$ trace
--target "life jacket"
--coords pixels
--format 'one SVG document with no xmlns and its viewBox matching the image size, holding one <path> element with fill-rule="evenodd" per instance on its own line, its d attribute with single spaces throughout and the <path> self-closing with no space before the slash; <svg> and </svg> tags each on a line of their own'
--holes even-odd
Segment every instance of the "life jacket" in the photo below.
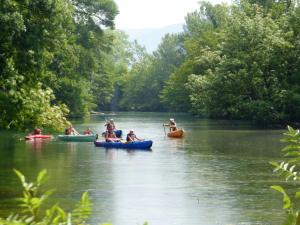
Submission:
<svg viewBox="0 0 300 225">
<path fill-rule="evenodd" d="M 136 136 L 133 132 L 133 134 L 128 133 L 127 136 L 126 141 L 127 139 L 127 142 L 131 141 L 132 138 L 134 140 Z M 130 140 L 130 138 L 131 138 L 131 139 Z"/>
<path fill-rule="evenodd" d="M 170 131 L 173 132 L 171 131 L 176 131 L 177 130 L 176 123 L 171 121 L 170 122 Z M 173 126 L 175 127 L 172 127 Z"/>
<path fill-rule="evenodd" d="M 115 137 L 111 137 L 109 136 L 114 134 L 114 132 L 112 131 L 106 131 L 105 134 L 105 138 L 107 135 L 107 138 L 113 138 Z"/>
</svg>

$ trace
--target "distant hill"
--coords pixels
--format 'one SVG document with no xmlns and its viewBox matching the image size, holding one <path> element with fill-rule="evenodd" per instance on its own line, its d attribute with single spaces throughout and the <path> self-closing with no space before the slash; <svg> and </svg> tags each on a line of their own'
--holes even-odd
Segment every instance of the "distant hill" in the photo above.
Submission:
<svg viewBox="0 0 300 225">
<path fill-rule="evenodd" d="M 181 24 L 176 24 L 168 26 L 164 27 L 158 28 L 153 28 L 133 29 L 125 29 L 124 31 L 128 34 L 131 41 L 136 40 L 137 40 L 137 42 L 143 46 L 145 46 L 148 52 L 152 52 L 152 51 L 156 50 L 163 36 L 168 33 L 178 33 L 183 31 L 183 25 Z"/>
</svg>

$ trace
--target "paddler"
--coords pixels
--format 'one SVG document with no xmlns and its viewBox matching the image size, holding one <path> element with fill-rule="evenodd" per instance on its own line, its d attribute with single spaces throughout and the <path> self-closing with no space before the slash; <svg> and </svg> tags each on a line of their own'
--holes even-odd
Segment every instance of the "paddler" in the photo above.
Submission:
<svg viewBox="0 0 300 225">
<path fill-rule="evenodd" d="M 113 119 L 109 119 L 111 120 L 107 121 L 105 125 L 107 130 L 111 129 L 114 130 L 116 129 L 116 127 L 114 123 L 114 120 Z"/>
<path fill-rule="evenodd" d="M 93 133 L 91 129 L 89 128 L 88 128 L 84 131 L 84 135 L 92 135 Z"/>
<path fill-rule="evenodd" d="M 105 132 L 105 138 L 106 142 L 118 142 L 121 140 L 117 138 L 113 130 L 111 128 Z"/>
<path fill-rule="evenodd" d="M 170 118 L 169 123 L 167 124 L 163 124 L 163 126 L 169 126 L 170 130 L 170 132 L 176 131 L 177 130 L 177 126 L 174 118 Z"/>
<path fill-rule="evenodd" d="M 70 127 L 65 130 L 65 134 L 68 135 L 80 135 L 78 131 L 74 128 L 73 128 L 72 124 Z"/>
<path fill-rule="evenodd" d="M 127 135 L 126 141 L 129 142 L 134 142 L 136 140 L 141 141 L 144 139 L 139 139 L 134 133 L 133 129 L 131 129 Z"/>
<path fill-rule="evenodd" d="M 42 133 L 41 129 L 36 127 L 35 127 L 33 131 L 33 135 L 41 135 Z"/>
</svg>

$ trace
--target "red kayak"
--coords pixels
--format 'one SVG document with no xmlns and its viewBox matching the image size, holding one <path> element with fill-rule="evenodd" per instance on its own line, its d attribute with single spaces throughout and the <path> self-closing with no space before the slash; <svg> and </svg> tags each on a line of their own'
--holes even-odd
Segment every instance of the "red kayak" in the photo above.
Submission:
<svg viewBox="0 0 300 225">
<path fill-rule="evenodd" d="M 38 134 L 36 135 L 28 135 L 24 138 L 27 140 L 42 139 L 51 139 L 54 137 L 51 135 L 44 135 Z"/>
<path fill-rule="evenodd" d="M 167 136 L 170 137 L 175 138 L 179 138 L 183 137 L 184 133 L 185 132 L 181 129 L 174 131 L 168 133 Z"/>
</svg>

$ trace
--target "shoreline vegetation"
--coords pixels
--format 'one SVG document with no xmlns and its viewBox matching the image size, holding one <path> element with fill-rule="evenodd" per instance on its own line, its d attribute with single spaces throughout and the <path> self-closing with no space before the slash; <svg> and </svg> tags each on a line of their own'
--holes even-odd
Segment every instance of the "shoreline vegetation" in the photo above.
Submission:
<svg viewBox="0 0 300 225">
<path fill-rule="evenodd" d="M 284 179 L 281 183 L 281 185 L 274 185 L 270 188 L 278 192 L 282 195 L 282 208 L 286 213 L 286 217 L 282 224 L 287 225 L 300 225 L 300 213 L 299 204 L 300 192 L 299 188 L 300 174 L 299 167 L 300 157 L 300 133 L 299 129 L 294 129 L 288 125 L 288 130 L 284 133 L 284 137 L 281 141 L 285 143 L 285 147 L 282 149 L 284 159 L 280 162 L 269 162 L 274 168 L 274 172 Z"/>
<path fill-rule="evenodd" d="M 36 126 L 52 130 L 60 131 L 70 123 L 67 118 L 88 116 L 91 111 L 156 111 L 187 112 L 200 117 L 235 120 L 246 120 L 262 126 L 277 124 L 292 124 L 299 127 L 300 109 L 300 46 L 299 42 L 300 30 L 300 9 L 295 1 L 267 1 L 245 0 L 233 3 L 212 5 L 208 2 L 199 2 L 199 8 L 185 16 L 184 32 L 176 34 L 167 34 L 162 40 L 156 51 L 149 53 L 135 41 L 131 42 L 124 32 L 114 29 L 114 20 L 119 10 L 114 0 L 91 0 L 85 1 L 49 0 L 20 2 L 15 0 L 6 0 L 0 7 L 0 77 L 0 127 L 6 129 L 30 129 Z"/>
</svg>

